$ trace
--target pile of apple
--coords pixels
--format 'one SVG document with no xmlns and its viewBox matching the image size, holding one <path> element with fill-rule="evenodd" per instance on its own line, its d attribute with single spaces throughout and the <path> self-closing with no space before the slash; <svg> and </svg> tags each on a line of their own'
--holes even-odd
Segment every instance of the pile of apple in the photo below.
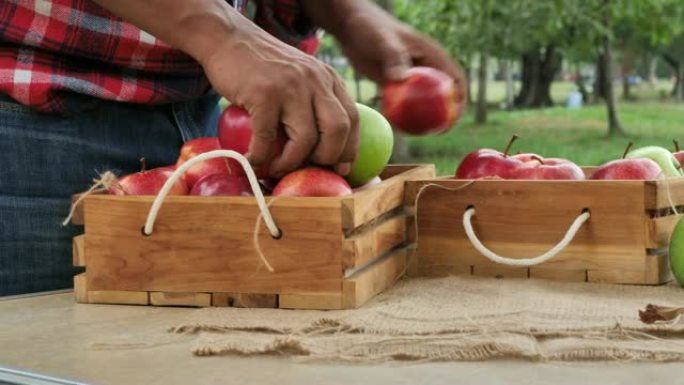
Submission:
<svg viewBox="0 0 684 385">
<path fill-rule="evenodd" d="M 270 159 L 260 167 L 253 169 L 259 181 L 261 190 L 267 195 L 282 196 L 332 197 L 349 195 L 355 190 L 364 189 L 381 181 L 379 175 L 388 163 L 393 147 L 393 133 L 390 125 L 380 113 L 364 105 L 357 104 L 359 115 L 359 129 L 360 143 L 358 155 L 350 173 L 345 178 L 326 168 L 317 166 L 306 166 L 290 173 L 278 180 L 269 179 L 268 172 L 271 162 L 283 152 L 285 140 L 282 130 L 273 144 Z M 243 155 L 247 153 L 252 135 L 251 118 L 246 110 L 232 104 L 224 110 L 219 120 L 218 137 L 206 137 L 190 140 L 181 147 L 179 157 L 175 165 L 146 170 L 143 162 L 141 171 L 121 177 L 109 187 L 108 193 L 118 195 L 156 195 L 178 167 L 190 159 L 204 153 L 220 149 L 233 150 Z M 245 172 L 240 163 L 233 159 L 225 158 L 215 158 L 202 161 L 192 166 L 172 186 L 169 195 L 224 196 L 252 196 L 253 192 Z"/>
<path fill-rule="evenodd" d="M 578 165 L 567 159 L 555 158 L 544 158 L 536 154 L 528 153 L 520 153 L 516 155 L 507 155 L 517 136 L 514 135 L 503 152 L 491 149 L 481 149 L 468 154 L 459 165 L 455 174 L 458 179 L 480 179 L 485 178 L 508 179 L 541 180 L 582 180 L 586 179 L 585 173 Z M 676 152 L 672 153 L 667 149 L 656 146 L 649 146 L 630 151 L 631 143 L 626 149 L 622 159 L 612 160 L 600 166 L 588 177 L 592 180 L 651 180 L 683 176 L 682 167 L 684 160 L 684 151 L 680 151 L 678 144 L 675 140 Z"/>
</svg>

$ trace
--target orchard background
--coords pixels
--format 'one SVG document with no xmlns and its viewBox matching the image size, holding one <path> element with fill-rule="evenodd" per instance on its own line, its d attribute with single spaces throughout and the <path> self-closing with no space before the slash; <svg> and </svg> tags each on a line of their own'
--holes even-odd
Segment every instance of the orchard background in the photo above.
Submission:
<svg viewBox="0 0 684 385">
<path fill-rule="evenodd" d="M 636 146 L 655 145 L 670 147 L 674 137 L 684 141 L 684 1 L 678 0 L 393 0 L 382 0 L 376 2 L 402 20 L 439 41 L 467 72 L 470 80 L 469 110 L 453 129 L 444 135 L 418 138 L 399 138 L 394 155 L 394 162 L 435 162 L 441 174 L 452 174 L 461 158 L 473 150 L 482 147 L 503 148 L 513 132 L 522 137 L 513 150 L 535 151 L 543 156 L 568 158 L 582 165 L 595 165 L 620 156 L 628 142 L 633 141 Z M 377 107 L 377 86 L 357 76 L 329 35 L 324 35 L 317 56 L 335 67 L 347 80 L 348 90 L 356 100 Z M 567 102 L 570 94 L 582 95 L 583 106 L 569 109 Z"/>
</svg>

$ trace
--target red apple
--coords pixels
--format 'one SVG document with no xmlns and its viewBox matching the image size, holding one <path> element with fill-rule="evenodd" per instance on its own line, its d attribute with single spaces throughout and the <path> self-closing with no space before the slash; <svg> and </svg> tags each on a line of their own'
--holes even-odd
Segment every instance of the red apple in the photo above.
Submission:
<svg viewBox="0 0 684 385">
<path fill-rule="evenodd" d="M 554 158 L 543 158 L 535 154 L 519 154 L 511 157 L 523 161 L 523 165 L 515 169 L 509 175 L 510 179 L 545 180 L 582 180 L 586 179 L 584 173 L 580 167 L 574 163 L 566 159 Z"/>
<path fill-rule="evenodd" d="M 174 173 L 173 167 L 162 167 L 146 170 L 143 167 L 141 171 L 121 177 L 108 189 L 108 194 L 119 195 L 157 195 L 170 176 Z M 183 178 L 179 178 L 173 185 L 168 194 L 171 195 L 188 195 L 188 186 Z"/>
<path fill-rule="evenodd" d="M 306 167 L 290 173 L 283 177 L 273 190 L 273 196 L 299 197 L 330 197 L 343 196 L 352 194 L 352 190 L 347 181 L 342 177 L 334 172 L 318 167 Z"/>
<path fill-rule="evenodd" d="M 189 187 L 192 188 L 197 181 L 204 176 L 214 174 L 220 173 L 228 175 L 230 172 L 226 158 L 215 158 L 200 162 L 192 166 L 185 172 L 184 176 Z M 193 139 L 187 142 L 181 147 L 180 156 L 175 166 L 178 167 L 188 160 L 200 154 L 221 149 L 218 139 L 214 137 L 206 137 Z"/>
<path fill-rule="evenodd" d="M 448 75 L 436 69 L 427 67 L 413 67 L 407 73 L 407 77 L 401 81 L 389 82 L 383 86 L 382 105 L 383 113 L 395 129 L 404 133 L 414 135 L 421 135 L 443 133 L 452 127 L 461 115 L 464 105 L 465 91 L 463 85 L 459 85 Z"/>
<path fill-rule="evenodd" d="M 651 180 L 660 179 L 664 177 L 661 167 L 654 161 L 648 158 L 635 158 L 633 159 L 620 159 L 611 161 L 604 164 L 597 168 L 589 178 L 593 180 Z"/>
<path fill-rule="evenodd" d="M 505 179 L 509 178 L 513 170 L 524 165 L 521 160 L 507 155 L 510 149 L 517 136 L 514 135 L 509 142 L 504 152 L 491 149 L 483 149 L 477 150 L 467 155 L 462 161 L 456 171 L 456 177 L 459 179 L 476 179 L 490 177 L 497 177 Z"/>
<path fill-rule="evenodd" d="M 679 141 L 677 140 L 673 140 L 673 141 L 675 145 L 675 151 L 673 154 L 678 161 L 679 161 L 680 165 L 684 166 L 684 151 L 681 151 L 680 148 Z"/>
<path fill-rule="evenodd" d="M 220 145 L 223 149 L 232 150 L 244 155 L 248 152 L 250 142 L 252 135 L 251 119 L 248 111 L 241 107 L 231 105 L 224 110 L 219 121 L 218 134 Z M 254 170 L 258 178 L 267 178 L 271 163 L 276 157 L 282 153 L 285 142 L 284 133 L 280 129 L 276 140 L 273 144 L 271 156 L 262 166 Z M 246 175 L 243 168 L 236 160 L 228 159 L 231 171 L 235 175 Z"/>
<path fill-rule="evenodd" d="M 229 175 L 222 173 L 219 174 L 206 175 L 198 180 L 191 189 L 190 195 L 209 196 L 251 196 L 253 195 L 251 187 L 246 176 Z"/>
</svg>

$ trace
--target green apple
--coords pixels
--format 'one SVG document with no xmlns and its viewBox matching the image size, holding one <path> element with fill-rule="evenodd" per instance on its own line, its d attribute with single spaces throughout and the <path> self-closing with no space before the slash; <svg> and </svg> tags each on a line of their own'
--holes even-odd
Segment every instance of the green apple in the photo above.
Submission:
<svg viewBox="0 0 684 385">
<path fill-rule="evenodd" d="M 626 159 L 641 158 L 648 158 L 653 160 L 660 166 L 663 171 L 663 174 L 667 177 L 679 177 L 684 176 L 681 165 L 677 159 L 671 152 L 664 148 L 656 146 L 646 146 L 630 152 L 626 155 Z"/>
<path fill-rule="evenodd" d="M 393 150 L 394 140 L 392 129 L 388 121 L 378 112 L 371 108 L 361 104 L 356 103 L 359 116 L 359 148 L 356 160 L 352 166 L 351 171 L 346 178 L 352 187 L 356 187 L 364 185 L 380 174 L 384 169 L 388 163 Z"/>
<path fill-rule="evenodd" d="M 684 218 L 682 218 L 675 227 L 675 228 L 671 236 L 669 254 L 671 271 L 680 285 L 684 286 Z"/>
</svg>

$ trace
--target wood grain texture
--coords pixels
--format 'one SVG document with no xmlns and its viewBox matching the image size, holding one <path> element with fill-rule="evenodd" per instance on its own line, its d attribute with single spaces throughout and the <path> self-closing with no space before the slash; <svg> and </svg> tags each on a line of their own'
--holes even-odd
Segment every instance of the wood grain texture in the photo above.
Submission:
<svg viewBox="0 0 684 385">
<path fill-rule="evenodd" d="M 76 266 L 86 266 L 85 241 L 85 235 L 79 235 L 74 237 L 72 241 L 72 245 L 73 265 Z"/>
<path fill-rule="evenodd" d="M 342 292 L 330 292 L 328 293 L 318 293 L 288 294 L 279 295 L 279 308 L 286 309 L 300 309 L 323 310 L 335 310 L 342 309 Z"/>
<path fill-rule="evenodd" d="M 654 218 L 647 220 L 646 225 L 647 236 L 646 237 L 646 247 L 650 249 L 664 248 L 669 246 L 670 238 L 674 228 L 681 218 L 684 218 L 684 215 L 669 215 L 667 216 Z"/>
<path fill-rule="evenodd" d="M 405 198 L 404 191 L 406 181 L 434 178 L 435 174 L 435 169 L 434 165 L 422 165 L 418 166 L 388 166 L 387 173 L 391 170 L 402 171 L 370 188 L 356 193 L 348 197 L 342 198 L 342 223 L 345 233 L 349 233 L 354 229 L 373 219 L 402 205 Z"/>
<path fill-rule="evenodd" d="M 670 209 L 673 205 L 676 207 L 684 206 L 684 177 L 678 178 L 655 181 L 646 181 L 647 192 L 646 209 L 653 210 Z"/>
<path fill-rule="evenodd" d="M 452 264 L 446 265 L 434 265 L 418 264 L 416 259 L 415 263 L 417 266 L 412 270 L 408 271 L 409 276 L 443 277 L 453 275 L 472 275 L 473 266 L 467 265 L 456 265 Z"/>
<path fill-rule="evenodd" d="M 103 304 L 139 305 L 149 305 L 149 292 L 133 291 L 129 291 L 111 290 L 107 291 L 93 290 L 88 290 L 88 303 Z"/>
<path fill-rule="evenodd" d="M 647 256 L 646 260 L 645 283 L 650 284 L 659 284 L 666 283 L 674 279 L 671 270 L 669 262 L 669 256 L 667 253 L 667 248 L 660 254 L 652 254 Z"/>
<path fill-rule="evenodd" d="M 467 207 L 473 205 L 476 209 L 473 225 L 476 233 L 485 246 L 498 254 L 513 258 L 530 258 L 546 252 L 559 242 L 571 224 L 585 207 L 591 210 L 592 217 L 580 230 L 570 246 L 553 259 L 539 267 L 568 270 L 608 270 L 620 265 L 620 270 L 643 273 L 645 266 L 645 230 L 644 189 L 643 182 L 629 182 L 611 183 L 588 181 L 506 181 L 484 180 L 478 181 L 440 180 L 421 183 L 435 183 L 451 189 L 463 188 L 457 191 L 449 191 L 435 187 L 428 188 L 422 194 L 417 208 L 418 224 L 417 252 L 419 265 L 457 265 L 484 265 L 485 258 L 472 246 L 463 229 L 462 218 Z"/>
<path fill-rule="evenodd" d="M 352 309 L 360 307 L 376 295 L 390 287 L 406 272 L 406 249 L 401 249 L 380 261 L 358 272 L 353 276 L 344 280 L 342 287 L 342 307 L 346 309 Z"/>
<path fill-rule="evenodd" d="M 529 267 L 529 277 L 535 279 L 545 279 L 557 281 L 576 282 L 586 282 L 587 278 L 587 270 L 570 270 L 552 269 L 533 267 Z"/>
<path fill-rule="evenodd" d="M 481 265 L 472 266 L 472 275 L 478 276 L 498 278 L 529 278 L 529 269 L 524 267 L 511 267 L 503 265 L 494 264 Z"/>
<path fill-rule="evenodd" d="M 190 293 L 168 292 L 150 292 L 150 304 L 154 306 L 177 306 L 200 307 L 207 307 L 211 306 L 212 302 L 211 294 L 207 293 Z"/>
<path fill-rule="evenodd" d="M 279 299 L 277 294 L 260 294 L 238 293 L 212 293 L 212 306 L 221 307 L 252 308 L 277 308 Z"/>
<path fill-rule="evenodd" d="M 403 215 L 397 215 L 377 224 L 363 232 L 353 236 L 344 240 L 343 245 L 343 265 L 345 269 L 360 266 L 381 255 L 404 242 L 406 237 L 406 217 Z"/>
<path fill-rule="evenodd" d="M 75 302 L 84 304 L 88 302 L 88 294 L 86 273 L 82 273 L 74 276 L 74 292 Z"/>
<path fill-rule="evenodd" d="M 262 264 L 255 249 L 252 238 L 258 210 L 251 197 L 169 197 L 161 209 L 152 235 L 143 237 L 141 230 L 153 197 L 139 197 L 91 196 L 85 199 L 85 211 L 87 219 L 85 247 L 88 251 L 89 286 L 91 290 L 115 290 L 181 292 L 228 292 L 274 294 L 340 290 L 342 272 L 341 254 L 342 242 L 339 198 L 280 198 L 270 207 L 275 221 L 284 233 L 280 240 L 272 240 L 263 223 L 259 233 L 259 240 L 262 251 L 275 270 L 272 274 Z"/>
</svg>

